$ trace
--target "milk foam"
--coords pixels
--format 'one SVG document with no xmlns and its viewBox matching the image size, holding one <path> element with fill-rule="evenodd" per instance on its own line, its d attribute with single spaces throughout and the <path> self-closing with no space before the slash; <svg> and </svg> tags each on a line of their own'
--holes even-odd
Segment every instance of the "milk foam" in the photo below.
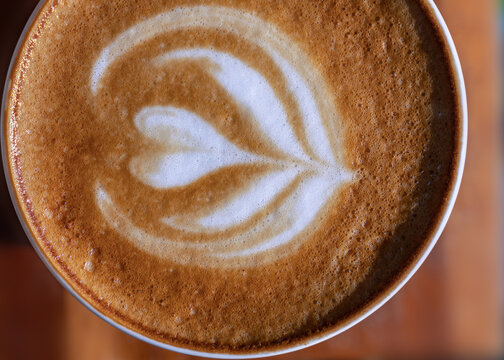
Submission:
<svg viewBox="0 0 504 360">
<path fill-rule="evenodd" d="M 162 145 L 166 144 L 171 147 L 164 153 L 143 153 L 132 159 L 129 170 L 140 180 L 146 184 L 156 188 L 166 188 L 187 185 L 204 175 L 219 168 L 241 163 L 247 163 L 262 162 L 261 157 L 241 150 L 231 143 L 197 115 L 183 109 L 156 106 L 143 108 L 135 118 L 135 124 L 141 133 Z M 177 152 L 169 151 L 175 147 Z"/>
<path fill-rule="evenodd" d="M 280 149 L 287 153 L 304 160 L 309 160 L 308 156 L 304 153 L 290 125 L 287 120 L 287 116 L 280 101 L 275 95 L 274 91 L 263 76 L 233 56 L 209 49 L 192 49 L 188 50 L 179 50 L 166 54 L 155 60 L 159 63 L 179 59 L 191 59 L 206 58 L 218 65 L 218 70 L 212 73 L 216 79 L 233 97 L 237 102 L 251 112 L 265 134 L 269 136 Z M 283 136 L 273 136 L 279 133 Z"/>
<path fill-rule="evenodd" d="M 110 64 L 143 42 L 165 32 L 194 27 L 207 27 L 235 34 L 259 46 L 267 53 L 282 72 L 286 87 L 296 101 L 302 123 L 304 138 L 300 138 L 287 114 L 286 106 L 275 92 L 266 77 L 233 54 L 200 47 L 177 49 L 153 58 L 151 62 L 163 72 L 163 66 L 173 61 L 199 61 L 203 59 L 212 65 L 204 68 L 251 117 L 256 124 L 284 156 L 281 160 L 241 147 L 230 140 L 203 118 L 191 110 L 168 106 L 145 106 L 132 119 L 140 134 L 163 150 L 150 151 L 140 148 L 129 163 L 130 173 L 144 184 L 160 190 L 187 186 L 218 170 L 244 165 L 267 166 L 271 171 L 257 177 L 230 198 L 218 202 L 204 214 L 182 214 L 169 217 L 159 214 L 158 224 L 174 230 L 203 235 L 221 234 L 217 240 L 194 242 L 153 235 L 135 225 L 118 206 L 98 181 L 96 188 L 96 202 L 109 225 L 134 244 L 145 251 L 180 263 L 204 266 L 253 266 L 285 256 L 295 250 L 316 229 L 316 219 L 341 185 L 352 180 L 352 173 L 336 160 L 340 158 L 337 135 L 332 124 L 339 121 L 323 80 L 306 56 L 286 37 L 269 24 L 250 14 L 222 7 L 199 6 L 178 8 L 135 25 L 118 36 L 100 55 L 92 71 L 90 85 L 93 95 L 99 96 L 101 81 Z"/>
<path fill-rule="evenodd" d="M 231 227 L 246 221 L 256 214 L 259 210 L 263 209 L 290 183 L 300 174 L 300 170 L 296 168 L 293 168 L 282 171 L 278 171 L 266 174 L 258 179 L 247 189 L 239 194 L 233 199 L 207 216 L 197 219 L 196 223 L 192 222 L 188 223 L 187 217 L 183 216 L 175 218 L 165 218 L 161 220 L 169 225 L 177 227 L 181 229 L 193 231 L 202 228 L 205 232 Z"/>
</svg>

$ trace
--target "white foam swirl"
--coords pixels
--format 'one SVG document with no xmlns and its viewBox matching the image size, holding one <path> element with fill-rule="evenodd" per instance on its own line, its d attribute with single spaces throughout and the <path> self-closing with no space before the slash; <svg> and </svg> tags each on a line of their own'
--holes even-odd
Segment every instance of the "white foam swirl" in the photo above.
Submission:
<svg viewBox="0 0 504 360">
<path fill-rule="evenodd" d="M 264 76 L 234 55 L 208 48 L 195 47 L 174 50 L 156 57 L 151 61 L 160 68 L 170 62 L 180 60 L 195 61 L 203 59 L 212 64 L 206 70 L 251 117 L 254 122 L 285 157 L 282 161 L 241 148 L 194 112 L 167 105 L 145 107 L 135 115 L 133 121 L 138 131 L 164 150 L 153 152 L 140 148 L 129 164 L 131 174 L 148 186 L 160 189 L 186 186 L 217 170 L 244 164 L 268 165 L 275 170 L 257 177 L 232 197 L 217 203 L 203 214 L 183 214 L 167 217 L 160 213 L 159 224 L 176 230 L 200 235 L 223 234 L 219 239 L 200 243 L 155 236 L 136 226 L 115 204 L 108 192 L 98 182 L 96 190 L 97 205 L 110 226 L 144 251 L 181 263 L 205 266 L 253 266 L 285 256 L 296 249 L 316 228 L 317 218 L 337 189 L 352 178 L 351 172 L 335 160 L 341 158 L 338 135 L 335 130 L 336 113 L 323 79 L 310 61 L 296 45 L 271 25 L 250 14 L 223 7 L 197 6 L 177 8 L 137 24 L 118 36 L 100 55 L 92 71 L 90 85 L 94 95 L 99 96 L 103 76 L 112 63 L 138 45 L 162 33 L 194 27 L 218 29 L 238 36 L 262 48 L 281 71 L 286 85 L 295 100 L 302 122 L 304 140 L 300 139 L 282 102 Z"/>
<path fill-rule="evenodd" d="M 249 188 L 242 192 L 236 197 L 207 216 L 197 219 L 196 224 L 185 216 L 180 216 L 162 219 L 166 224 L 189 231 L 200 231 L 209 232 L 231 227 L 246 221 L 263 209 L 290 183 L 299 175 L 300 170 L 295 168 L 268 173 L 255 181 Z"/>
<path fill-rule="evenodd" d="M 201 49 L 178 50 L 165 54 L 155 60 L 157 64 L 178 59 L 192 59 L 205 58 L 219 66 L 211 68 L 215 79 L 232 95 L 236 102 L 247 109 L 253 116 L 265 134 L 283 151 L 300 159 L 309 160 L 308 156 L 304 153 L 287 118 L 284 108 L 265 78 L 255 70 L 247 66 L 237 58 L 224 53 L 208 49 Z M 279 133 L 284 136 L 273 136 Z"/>
<path fill-rule="evenodd" d="M 231 143 L 197 115 L 186 110 L 172 107 L 162 107 L 157 106 L 143 108 L 135 117 L 135 124 L 140 132 L 163 145 L 167 144 L 182 150 L 175 153 L 143 153 L 133 158 L 130 164 L 130 172 L 146 184 L 158 188 L 166 188 L 186 185 L 206 174 L 220 168 L 240 163 L 244 164 L 264 161 L 261 157 L 241 150 Z"/>
</svg>

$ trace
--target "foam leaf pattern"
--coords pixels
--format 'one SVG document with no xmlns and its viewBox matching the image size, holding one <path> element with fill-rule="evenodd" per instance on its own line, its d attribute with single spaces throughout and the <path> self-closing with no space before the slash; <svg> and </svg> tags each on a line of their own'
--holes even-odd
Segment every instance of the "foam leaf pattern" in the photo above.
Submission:
<svg viewBox="0 0 504 360">
<path fill-rule="evenodd" d="M 137 128 L 143 135 L 167 147 L 166 152 L 144 153 L 133 158 L 130 164 L 130 172 L 144 183 L 157 189 L 188 185 L 204 175 L 221 168 L 238 164 L 246 164 L 262 161 L 261 157 L 242 150 L 231 143 L 206 122 L 194 113 L 180 108 L 155 106 L 142 109 L 136 116 L 134 121 Z"/>
<path fill-rule="evenodd" d="M 214 77 L 227 92 L 232 95 L 236 102 L 248 111 L 266 135 L 284 152 L 299 159 L 309 160 L 308 156 L 304 153 L 287 119 L 287 115 L 281 103 L 266 79 L 254 69 L 246 65 L 236 57 L 217 51 L 209 49 L 196 48 L 179 50 L 167 53 L 155 59 L 155 63 L 159 64 L 178 59 L 191 60 L 203 58 L 213 62 L 216 66 L 209 67 Z"/>
<path fill-rule="evenodd" d="M 246 189 L 222 206 L 220 206 L 211 213 L 203 217 L 196 219 L 186 216 L 179 216 L 161 219 L 163 222 L 171 226 L 187 231 L 210 232 L 214 232 L 240 224 L 245 222 L 267 206 L 278 194 L 283 189 L 287 186 L 299 175 L 300 171 L 295 167 L 290 169 L 282 170 L 269 173 L 257 179 Z"/>
<path fill-rule="evenodd" d="M 169 229 L 201 237 L 219 235 L 217 240 L 192 241 L 154 235 L 135 225 L 117 205 L 98 180 L 96 188 L 97 205 L 110 226 L 142 250 L 181 263 L 190 264 L 195 262 L 200 266 L 253 266 L 283 257 L 299 246 L 315 229 L 323 210 L 342 184 L 352 181 L 352 173 L 336 160 L 341 158 L 338 144 L 340 140 L 333 124 L 337 122 L 337 115 L 323 79 L 310 61 L 297 46 L 270 24 L 251 14 L 223 7 L 207 6 L 177 8 L 139 23 L 122 33 L 102 51 L 91 73 L 90 86 L 93 94 L 99 97 L 102 78 L 109 66 L 138 45 L 162 33 L 193 27 L 219 29 L 239 36 L 263 49 L 271 58 L 282 74 L 285 86 L 295 100 L 301 120 L 301 130 L 296 130 L 280 98 L 264 76 L 236 56 L 209 48 L 200 47 L 176 49 L 153 58 L 152 63 L 164 72 L 164 66 L 172 61 L 194 61 L 212 65 L 204 68 L 247 114 L 268 140 L 284 156 L 280 159 L 244 148 L 224 135 L 206 119 L 188 109 L 171 106 L 146 106 L 135 115 L 133 122 L 140 134 L 157 145 L 155 150 L 139 149 L 128 164 L 130 173 L 145 184 L 159 190 L 185 187 L 217 171 L 245 164 L 266 165 L 269 170 L 255 176 L 226 199 L 222 199 L 195 213 L 184 213 L 168 216 L 159 213 L 158 224 Z"/>
</svg>

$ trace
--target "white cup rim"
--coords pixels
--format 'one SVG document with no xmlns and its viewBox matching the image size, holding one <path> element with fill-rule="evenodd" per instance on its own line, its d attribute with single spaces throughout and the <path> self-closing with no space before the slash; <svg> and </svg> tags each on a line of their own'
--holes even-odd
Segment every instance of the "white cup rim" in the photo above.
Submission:
<svg viewBox="0 0 504 360">
<path fill-rule="evenodd" d="M 52 266 L 34 239 L 24 219 L 12 186 L 7 158 L 5 135 L 5 108 L 10 87 L 10 78 L 13 67 L 24 39 L 39 11 L 47 0 L 40 0 L 26 24 L 20 36 L 11 60 L 4 87 L 1 111 L 1 142 L 2 160 L 8 187 L 12 202 L 19 220 L 31 244 L 45 265 L 62 286 L 90 311 L 100 318 L 116 328 L 138 339 L 155 346 L 187 355 L 224 359 L 235 359 L 258 358 L 283 354 L 300 350 L 324 341 L 341 333 L 363 320 L 377 310 L 401 289 L 420 267 L 430 253 L 437 242 L 446 224 L 454 206 L 461 182 L 465 163 L 467 145 L 468 123 L 467 101 L 464 80 L 458 55 L 452 38 L 445 22 L 433 0 L 424 1 L 431 9 L 440 28 L 448 49 L 455 79 L 456 91 L 460 102 L 461 118 L 461 127 L 459 143 L 459 156 L 456 175 L 444 213 L 429 241 L 427 241 L 421 253 L 410 266 L 408 270 L 403 271 L 398 280 L 381 292 L 364 311 L 357 312 L 343 326 L 335 325 L 335 329 L 330 329 L 291 346 L 287 345 L 276 349 L 253 353 L 225 353 L 198 351 L 171 345 L 152 339 L 136 332 L 116 322 L 96 309 L 92 305 L 82 298 Z"/>
</svg>

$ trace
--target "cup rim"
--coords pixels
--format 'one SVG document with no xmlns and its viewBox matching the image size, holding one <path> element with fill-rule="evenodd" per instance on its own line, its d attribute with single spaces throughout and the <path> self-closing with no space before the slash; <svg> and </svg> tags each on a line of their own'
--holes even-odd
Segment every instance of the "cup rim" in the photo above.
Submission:
<svg viewBox="0 0 504 360">
<path fill-rule="evenodd" d="M 442 216 L 431 235 L 429 240 L 425 242 L 416 259 L 400 273 L 399 277 L 382 291 L 369 305 L 352 315 L 348 320 L 344 320 L 341 326 L 335 325 L 335 328 L 326 330 L 321 333 L 295 343 L 291 346 L 286 345 L 277 349 L 261 351 L 249 354 L 199 351 L 163 343 L 136 332 L 118 323 L 95 308 L 75 291 L 51 264 L 34 239 L 22 213 L 13 187 L 7 157 L 7 146 L 5 138 L 6 126 L 6 117 L 5 113 L 8 94 L 11 86 L 11 73 L 27 34 L 40 10 L 47 0 L 40 0 L 31 14 L 21 33 L 12 56 L 4 85 L 1 109 L 1 121 L 0 138 L 3 167 L 8 189 L 13 206 L 24 231 L 32 246 L 44 264 L 61 285 L 77 300 L 90 311 L 104 321 L 125 333 L 135 338 L 160 348 L 188 355 L 221 359 L 248 359 L 285 354 L 299 350 L 318 344 L 343 332 L 365 319 L 381 307 L 403 287 L 416 272 L 433 249 L 446 225 L 455 203 L 459 191 L 466 159 L 468 128 L 468 116 L 465 83 L 459 58 L 453 40 L 446 24 L 439 10 L 433 0 L 420 1 L 429 7 L 434 16 L 434 20 L 440 27 L 440 32 L 444 39 L 453 72 L 455 86 L 460 105 L 460 123 L 461 127 L 458 152 L 459 156 L 455 179 L 451 186 L 449 197 Z"/>
</svg>

